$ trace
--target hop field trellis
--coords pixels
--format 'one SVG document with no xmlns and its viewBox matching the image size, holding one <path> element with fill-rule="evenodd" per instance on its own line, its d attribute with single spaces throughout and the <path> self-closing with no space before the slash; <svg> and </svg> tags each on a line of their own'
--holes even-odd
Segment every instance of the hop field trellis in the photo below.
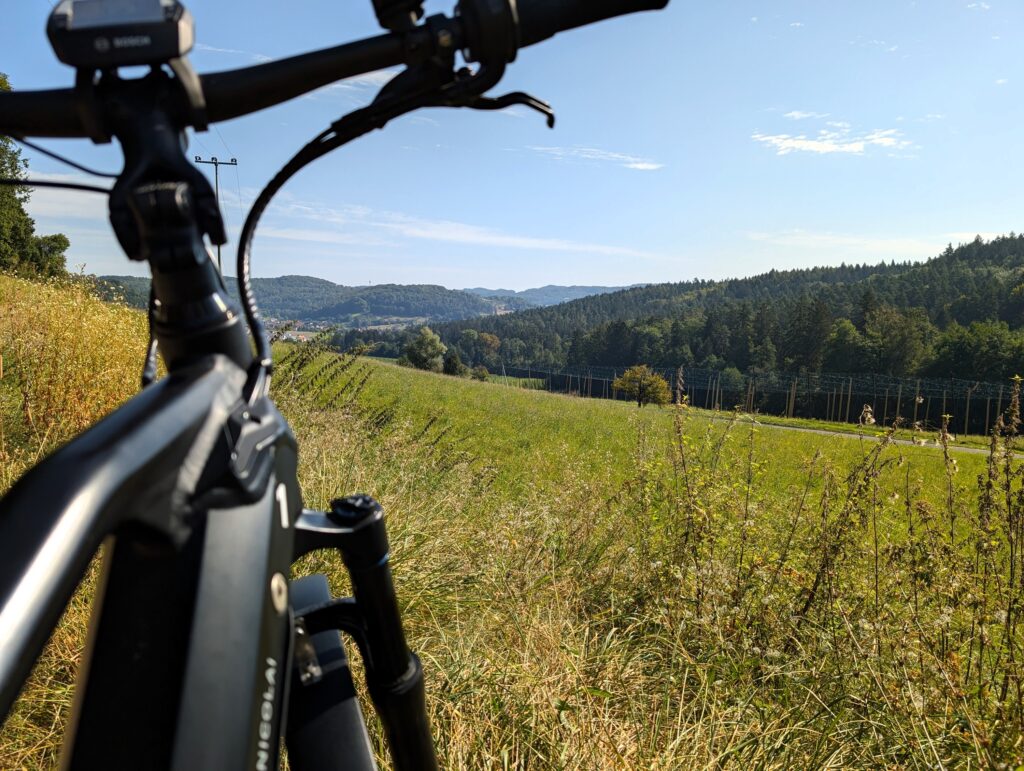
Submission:
<svg viewBox="0 0 1024 771">
<path fill-rule="evenodd" d="M 945 415 L 949 415 L 949 430 L 959 433 L 986 434 L 995 419 L 1009 404 L 1012 383 L 991 383 L 951 378 L 903 378 L 874 374 L 819 373 L 806 374 L 772 372 L 741 375 L 722 371 L 688 367 L 683 369 L 684 392 L 690 404 L 710 409 L 731 410 L 737 407 L 744 411 L 857 424 L 865 404 L 869 406 L 881 425 L 891 425 L 898 419 L 906 425 L 919 424 L 922 429 L 939 429 Z M 625 368 L 597 367 L 576 367 L 559 369 L 503 368 L 509 378 L 526 378 L 535 383 L 542 383 L 546 390 L 595 398 L 622 398 L 611 385 Z M 678 369 L 655 368 L 674 388 L 678 378 Z"/>
</svg>

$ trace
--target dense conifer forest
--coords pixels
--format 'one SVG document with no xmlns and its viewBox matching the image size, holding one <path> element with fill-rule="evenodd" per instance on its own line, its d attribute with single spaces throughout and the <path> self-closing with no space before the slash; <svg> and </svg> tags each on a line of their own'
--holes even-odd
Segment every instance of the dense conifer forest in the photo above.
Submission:
<svg viewBox="0 0 1024 771">
<path fill-rule="evenodd" d="M 980 238 L 953 248 L 924 263 L 889 263 L 775 271 L 744 279 L 659 284 L 590 297 L 551 307 L 436 325 L 442 341 L 468 365 L 553 367 L 586 366 L 624 367 L 639 363 L 660 367 L 691 366 L 745 372 L 859 372 L 903 376 L 914 375 L 998 380 L 1024 371 L 1024 237 L 1012 233 L 987 242 Z M 354 331 L 337 335 L 338 347 L 372 343 L 382 355 L 399 355 L 410 333 L 369 333 Z"/>
</svg>

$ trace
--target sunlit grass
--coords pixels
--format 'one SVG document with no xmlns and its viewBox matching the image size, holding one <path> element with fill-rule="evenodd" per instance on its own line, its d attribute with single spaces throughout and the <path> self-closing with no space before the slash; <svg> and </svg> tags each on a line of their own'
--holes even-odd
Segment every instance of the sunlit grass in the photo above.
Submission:
<svg viewBox="0 0 1024 771">
<path fill-rule="evenodd" d="M 301 441 L 300 475 L 307 505 L 321 507 L 338 494 L 373 492 L 387 509 L 399 591 L 409 635 L 426 666 L 429 704 L 443 766 L 450 768 L 679 769 L 684 768 L 1017 767 L 1021 758 L 1022 478 L 1009 428 L 990 459 L 929 448 L 784 431 L 677 408 L 654 409 L 449 378 L 294 346 L 281 350 L 275 394 Z M 58 288 L 0 279 L 0 346 L 16 363 L 1 380 L 6 479 L 133 391 L 145 343 L 142 317 Z M 52 767 L 67 715 L 74 669 L 81 650 L 90 582 L 85 583 L 0 736 L 0 766 Z M 64 345 L 82 347 L 73 358 L 85 372 L 48 382 L 64 396 L 34 391 L 32 371 L 55 372 Z M 314 555 L 298 565 L 297 572 L 324 571 L 340 593 L 347 583 L 333 555 Z M 89 370 L 110 372 L 98 397 Z M 82 406 L 63 416 L 62 403 Z"/>
</svg>

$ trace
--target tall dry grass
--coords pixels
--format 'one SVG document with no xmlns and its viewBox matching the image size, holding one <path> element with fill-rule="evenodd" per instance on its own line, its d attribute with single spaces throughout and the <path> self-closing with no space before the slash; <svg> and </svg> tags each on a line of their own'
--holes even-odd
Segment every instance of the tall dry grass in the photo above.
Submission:
<svg viewBox="0 0 1024 771">
<path fill-rule="evenodd" d="M 0 397 L 3 405 L 0 440 L 0 489 L 6 489 L 27 465 L 106 415 L 137 391 L 147 330 L 144 315 L 123 305 L 104 303 L 95 297 L 86 282 L 72 278 L 37 283 L 0 275 L 0 354 L 3 358 L 4 377 L 0 382 Z"/>
<path fill-rule="evenodd" d="M 145 318 L 138 312 L 121 305 L 103 303 L 93 296 L 87 283 L 73 278 L 38 283 L 0 275 L 0 356 L 3 362 L 3 376 L 0 380 L 0 491 L 5 491 L 23 472 L 76 434 L 104 416 L 137 391 L 146 338 Z M 54 766 L 72 694 L 72 686 L 84 643 L 95 572 L 95 565 L 74 597 L 25 688 L 23 696 L 0 732 L 0 769 L 45 768 Z"/>
<path fill-rule="evenodd" d="M 989 460 L 979 479 L 966 478 L 951 447 L 944 447 L 941 495 L 924 495 L 912 452 L 890 441 L 865 444 L 855 463 L 840 468 L 820 454 L 807 457 L 801 482 L 781 489 L 769 483 L 761 431 L 739 418 L 726 426 L 694 419 L 681 406 L 668 434 L 638 421 L 633 448 L 601 470 L 555 445 L 544 478 L 497 482 L 511 459 L 487 454 L 468 436 L 455 436 L 441 410 L 427 419 L 410 419 L 400 396 L 383 405 L 361 398 L 372 368 L 357 358 L 332 355 L 314 345 L 283 350 L 274 393 L 301 440 L 301 481 L 308 506 L 323 506 L 339 493 L 372 492 L 386 506 L 407 629 L 427 668 L 429 705 L 443 762 L 448 768 L 1011 768 L 1022 764 L 1020 614 L 1024 586 L 1024 472 L 1018 459 L 1019 393 L 993 433 Z M 81 593 L 0 737 L 0 756 L 13 767 L 50 766 L 66 715 L 71 678 L 80 646 L 87 593 Z M 115 382 L 132 391 L 144 343 L 141 316 L 133 328 L 114 310 L 81 299 L 79 326 L 98 328 L 102 319 L 120 326 L 125 356 Z M 0 313 L 17 293 L 53 297 L 55 312 L 0 339 L 6 349 L 29 335 L 60 334 L 59 289 L 6 286 L 0 278 Z M 5 383 L 4 416 L 26 449 L 71 430 L 71 420 L 48 432 L 32 429 L 17 397 L 32 391 Z M 326 571 L 339 594 L 346 588 L 339 560 L 318 554 L 301 562 L 296 572 Z M 109 344 L 101 334 L 91 353 L 101 358 Z M 523 441 L 544 442 L 524 424 Z M 68 388 L 91 389 L 89 377 Z M 495 406 L 507 393 L 494 387 Z"/>
</svg>

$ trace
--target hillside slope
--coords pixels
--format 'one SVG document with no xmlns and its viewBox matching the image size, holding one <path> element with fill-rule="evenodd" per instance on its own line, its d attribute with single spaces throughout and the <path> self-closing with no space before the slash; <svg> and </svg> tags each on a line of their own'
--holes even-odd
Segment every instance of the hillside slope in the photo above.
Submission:
<svg viewBox="0 0 1024 771">
<path fill-rule="evenodd" d="M 516 298 L 484 298 L 469 293 L 432 285 L 382 285 L 354 287 L 338 285 L 326 280 L 305 276 L 285 276 L 276 278 L 256 278 L 251 281 L 262 313 L 269 319 L 306 321 L 350 327 L 421 322 L 439 322 L 471 318 L 530 307 L 532 303 Z M 134 307 L 145 308 L 148 301 L 150 279 L 130 276 L 105 276 L 98 279 L 101 293 L 108 298 L 119 296 Z M 226 276 L 226 284 L 230 293 L 237 299 L 236 279 Z"/>
<path fill-rule="evenodd" d="M 927 262 L 844 266 L 768 272 L 758 276 L 724 281 L 697 281 L 652 285 L 581 299 L 554 307 L 533 309 L 499 317 L 464 320 L 442 325 L 437 330 L 446 344 L 456 349 L 465 361 L 493 366 L 626 366 L 640 362 L 661 366 L 693 365 L 714 368 L 785 370 L 877 371 L 892 374 L 931 374 L 937 334 L 957 325 L 992 322 L 1016 331 L 1024 322 L 1024 293 L 1020 290 L 1024 268 L 1024 236 L 1010 235 L 987 243 L 981 240 L 947 250 Z M 894 330 L 911 330 L 916 337 L 912 347 L 925 351 L 900 363 L 897 352 L 878 350 L 880 338 L 893 338 Z M 493 355 L 473 342 L 482 332 L 494 336 L 501 344 Z M 400 345 L 401 336 L 363 337 L 394 348 Z M 974 377 L 969 365 L 959 361 L 956 375 Z M 943 363 L 937 376 L 955 374 Z M 837 337 L 831 356 L 827 345 L 832 335 Z M 1012 374 L 1001 370 L 989 377 Z M 989 337 L 1000 338 L 996 328 Z"/>
</svg>

